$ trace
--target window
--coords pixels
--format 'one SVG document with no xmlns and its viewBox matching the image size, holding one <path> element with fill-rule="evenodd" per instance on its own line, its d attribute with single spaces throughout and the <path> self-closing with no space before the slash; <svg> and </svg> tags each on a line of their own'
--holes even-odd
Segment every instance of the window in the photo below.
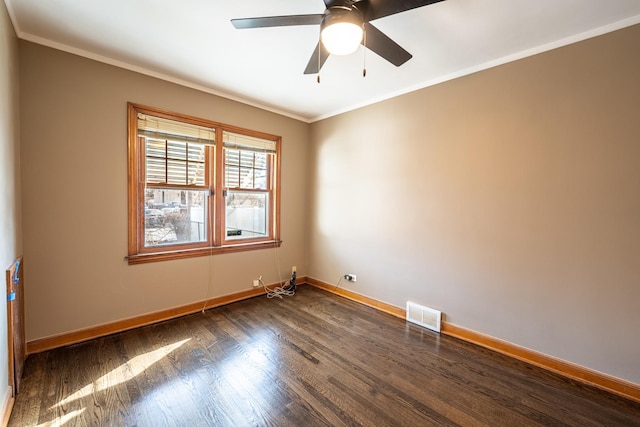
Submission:
<svg viewBox="0 0 640 427">
<path fill-rule="evenodd" d="M 129 103 L 128 107 L 129 157 L 129 252 L 128 259 L 130 264 L 279 246 L 279 177 L 280 137 Z"/>
</svg>

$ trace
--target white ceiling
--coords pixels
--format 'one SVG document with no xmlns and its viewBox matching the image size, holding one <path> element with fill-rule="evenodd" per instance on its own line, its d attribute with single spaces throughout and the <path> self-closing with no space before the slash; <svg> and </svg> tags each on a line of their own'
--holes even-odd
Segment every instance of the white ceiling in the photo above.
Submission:
<svg viewBox="0 0 640 427">
<path fill-rule="evenodd" d="M 397 68 L 368 50 L 366 57 L 367 76 L 362 78 L 363 48 L 347 57 L 330 56 L 321 71 L 321 84 L 316 83 L 316 75 L 303 75 L 303 71 L 318 40 L 318 26 L 281 27 L 237 30 L 231 24 L 229 19 L 262 16 L 323 13 L 325 4 L 320 0 L 5 0 L 16 31 L 20 38 L 258 106 L 306 121 L 311 122 L 407 92 L 628 26 L 640 23 L 640 0 L 449 0 L 373 21 L 375 25 L 412 54 L 414 58 Z"/>
</svg>

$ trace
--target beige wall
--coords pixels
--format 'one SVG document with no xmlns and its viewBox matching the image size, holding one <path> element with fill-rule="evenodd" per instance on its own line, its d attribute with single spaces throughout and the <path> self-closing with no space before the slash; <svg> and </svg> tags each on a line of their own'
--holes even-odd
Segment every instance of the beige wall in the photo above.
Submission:
<svg viewBox="0 0 640 427">
<path fill-rule="evenodd" d="M 408 299 L 444 311 L 446 321 L 640 384 L 640 153 L 640 25 L 425 89 L 313 124 L 311 134 L 308 275 L 335 284 L 342 273 L 357 273 L 359 282 L 340 286 L 402 308 Z"/>
<path fill-rule="evenodd" d="M 24 254 L 29 266 L 27 301 L 27 340 L 34 340 L 249 289 L 253 279 L 262 275 L 268 284 L 287 277 L 293 264 L 301 274 L 305 274 L 305 217 L 299 210 L 305 203 L 308 124 L 215 96 L 30 43 L 20 41 L 22 155 Z M 278 251 L 272 249 L 130 266 L 124 260 L 127 250 L 127 156 L 126 101 L 148 105 L 282 136 L 282 201 L 281 232 L 284 243 Z"/>
<path fill-rule="evenodd" d="M 445 83 L 310 125 L 214 96 L 26 42 L 20 43 L 20 64 L 24 254 L 28 263 L 27 338 L 33 340 L 247 289 L 259 274 L 272 283 L 296 264 L 300 274 L 335 283 L 343 273 L 358 273 L 358 283 L 341 285 L 359 293 L 402 307 L 408 299 L 443 310 L 449 322 L 640 384 L 640 345 L 635 338 L 640 327 L 640 228 L 637 223 L 640 216 L 640 79 L 640 26 L 635 27 Z M 150 105 L 283 136 L 282 248 L 134 266 L 126 265 L 126 101 Z M 3 65 L 0 84 L 16 87 L 15 41 L 3 15 Z M 17 114 L 3 112 L 3 149 L 17 157 Z M 9 226 L 13 241 L 0 246 L 6 264 L 20 251 L 20 226 Z M 20 199 L 16 165 L 2 181 L 11 201 Z M 3 204 L 0 214 L 16 223 L 20 212 Z M 17 104 L 15 88 L 2 100 L 5 110 Z"/>
<path fill-rule="evenodd" d="M 20 162 L 19 103 L 18 42 L 4 3 L 0 1 L 0 265 L 5 271 L 21 253 L 22 249 L 21 221 L 20 216 Z M 8 370 L 7 321 L 6 304 L 2 303 L 0 307 L 0 407 L 4 398 L 10 396 L 8 388 Z M 3 274 L 2 289 L 5 287 Z"/>
</svg>

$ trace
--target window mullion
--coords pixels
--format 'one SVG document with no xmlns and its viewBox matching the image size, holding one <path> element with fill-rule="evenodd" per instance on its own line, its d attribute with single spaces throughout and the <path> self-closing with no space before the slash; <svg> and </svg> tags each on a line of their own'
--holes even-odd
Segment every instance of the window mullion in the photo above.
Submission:
<svg viewBox="0 0 640 427">
<path fill-rule="evenodd" d="M 187 142 L 185 145 L 185 184 L 188 184 L 189 182 L 189 145 Z"/>
<path fill-rule="evenodd" d="M 256 166 L 257 168 L 256 159 L 256 152 L 252 153 L 252 180 L 254 188 L 256 185 L 256 177 L 257 179 L 256 172 Z"/>
<path fill-rule="evenodd" d="M 206 184 L 209 190 L 209 197 L 207 198 L 208 206 L 208 225 L 209 223 L 208 231 L 208 243 L 210 247 L 214 247 L 216 244 L 215 234 L 216 226 L 215 222 L 218 216 L 215 210 L 217 205 L 215 198 L 217 197 L 215 185 L 217 181 L 214 175 L 217 169 L 215 163 L 217 156 L 216 151 L 218 146 L 208 146 L 205 154 L 206 158 L 206 176 L 205 178 Z"/>
<path fill-rule="evenodd" d="M 224 164 L 223 133 L 222 127 L 218 127 L 216 130 L 216 142 L 214 160 L 215 183 L 214 186 L 214 207 L 211 212 L 214 216 L 213 227 L 213 246 L 221 246 L 223 241 L 222 231 L 224 228 L 224 214 L 225 204 L 223 191 L 225 167 Z"/>
<path fill-rule="evenodd" d="M 168 183 L 169 181 L 169 159 L 168 146 L 168 142 L 169 141 L 165 140 L 165 166 L 165 183 Z"/>
</svg>

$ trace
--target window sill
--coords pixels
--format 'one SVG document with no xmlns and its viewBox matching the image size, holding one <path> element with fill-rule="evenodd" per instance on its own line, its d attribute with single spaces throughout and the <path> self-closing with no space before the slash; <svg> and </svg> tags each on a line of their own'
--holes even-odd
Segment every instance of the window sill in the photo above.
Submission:
<svg viewBox="0 0 640 427">
<path fill-rule="evenodd" d="M 180 250 L 128 255 L 125 259 L 129 265 L 148 263 L 196 257 L 236 252 L 240 252 L 263 249 L 281 247 L 282 240 L 272 240 L 270 241 L 233 244 L 220 247 L 212 247 L 192 249 L 186 249 Z"/>
</svg>

